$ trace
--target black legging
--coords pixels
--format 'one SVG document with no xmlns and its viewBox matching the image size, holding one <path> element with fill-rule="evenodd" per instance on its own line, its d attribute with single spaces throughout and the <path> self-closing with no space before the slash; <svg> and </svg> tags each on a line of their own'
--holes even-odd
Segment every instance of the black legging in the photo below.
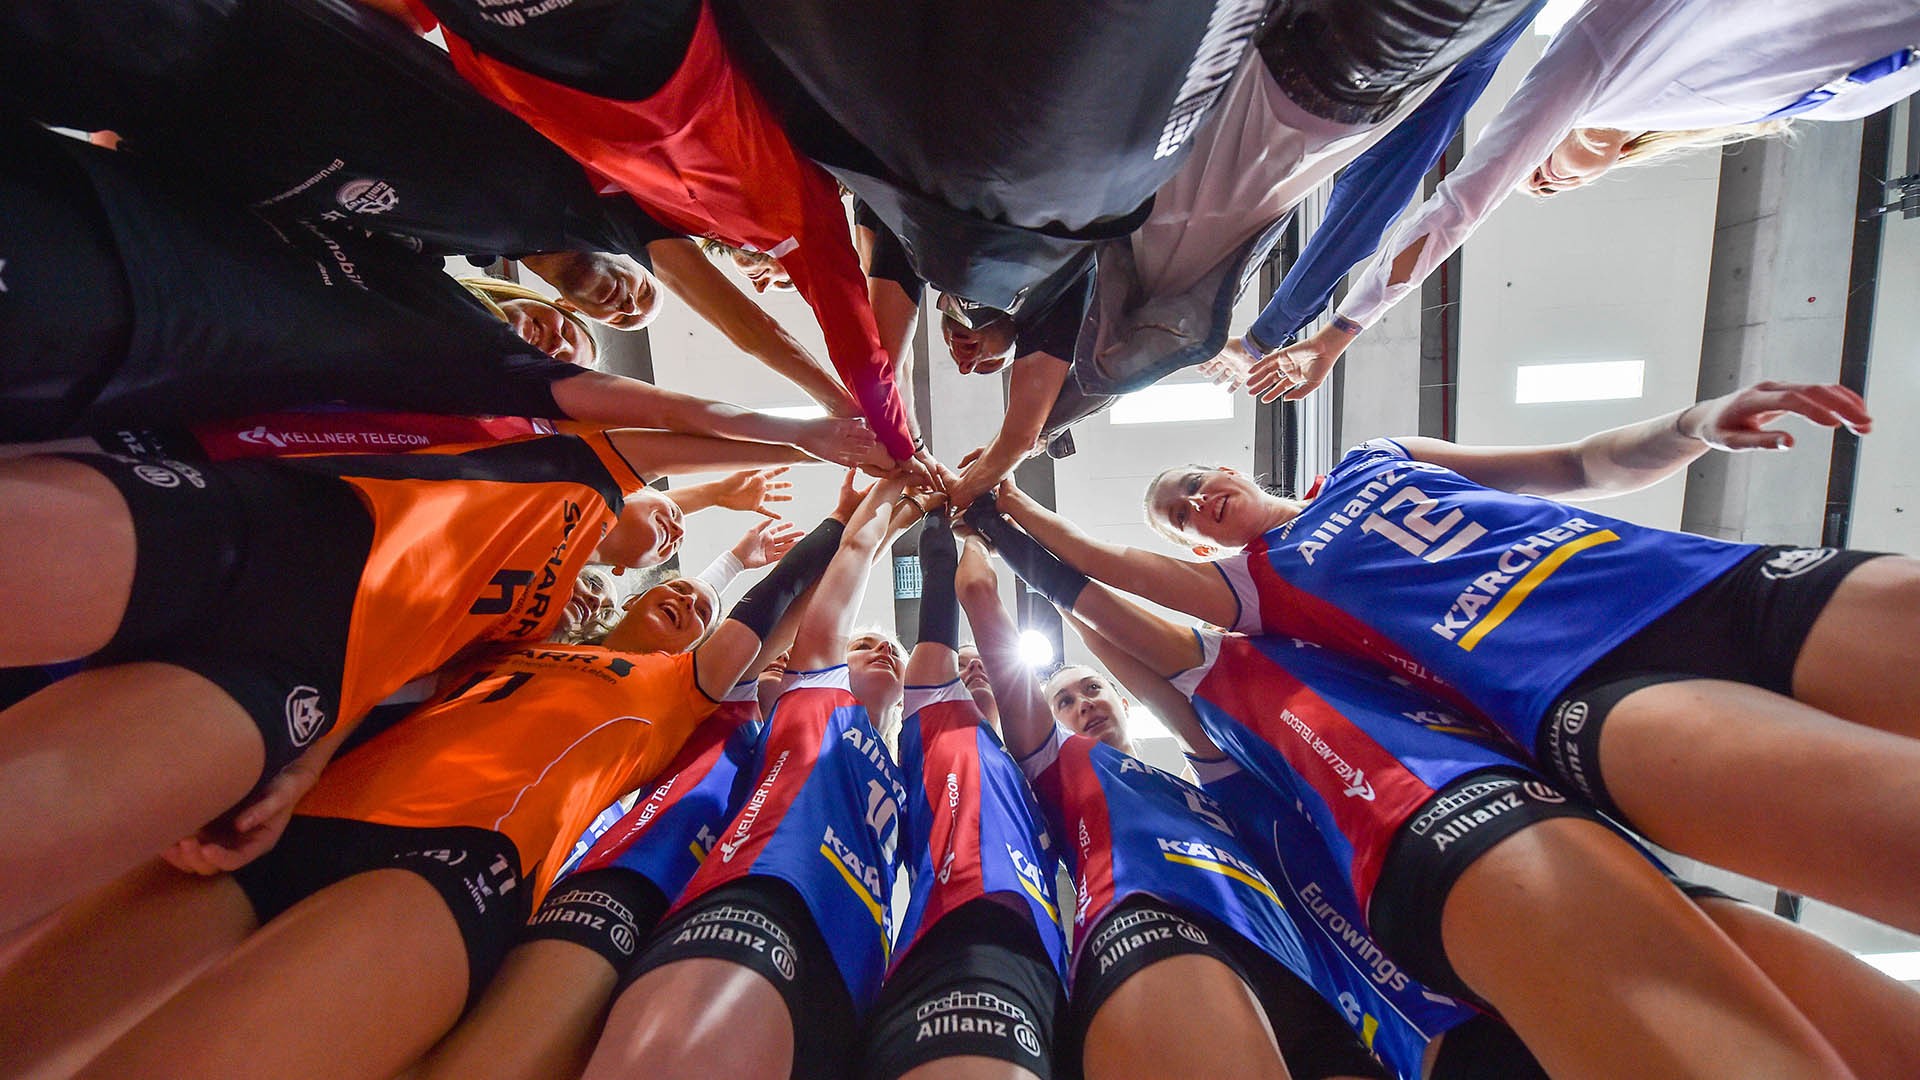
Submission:
<svg viewBox="0 0 1920 1080">
<path fill-rule="evenodd" d="M 1528 10 L 1533 0 L 1290 0 L 1262 31 L 1255 43 L 1272 74 L 1291 100 L 1310 113 L 1342 123 L 1373 123 L 1392 113 L 1407 93 L 1436 78 Z"/>
</svg>

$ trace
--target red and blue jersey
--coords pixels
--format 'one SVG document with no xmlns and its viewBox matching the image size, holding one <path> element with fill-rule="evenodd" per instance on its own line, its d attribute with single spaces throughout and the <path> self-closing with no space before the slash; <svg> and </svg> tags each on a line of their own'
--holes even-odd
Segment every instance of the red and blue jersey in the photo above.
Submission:
<svg viewBox="0 0 1920 1080">
<path fill-rule="evenodd" d="M 1207 735 L 1240 766 L 1287 801 L 1298 800 L 1317 826 L 1365 912 L 1389 847 L 1407 820 L 1439 790 L 1465 774 L 1490 769 L 1524 769 L 1493 730 L 1391 680 L 1376 668 L 1300 639 L 1199 633 L 1204 661 L 1171 681 L 1191 698 Z"/>
<path fill-rule="evenodd" d="M 738 683 L 715 712 L 695 732 L 676 759 L 662 771 L 660 780 L 627 809 L 618 804 L 591 826 L 581 841 L 590 845 L 572 869 L 581 872 L 614 867 L 631 870 L 645 876 L 669 899 L 677 897 L 709 854 L 736 801 L 738 781 L 743 767 L 751 763 L 762 733 L 754 679 Z"/>
<path fill-rule="evenodd" d="M 1280 895 L 1247 850 L 1217 801 L 1200 789 L 1097 740 L 1056 728 L 1049 740 L 1020 763 L 1055 834 L 1065 838 L 1063 855 L 1074 878 L 1078 903 L 1073 921 L 1076 945 L 1110 911 L 1133 894 L 1148 894 L 1174 907 L 1212 917 L 1303 978 L 1310 969 L 1300 935 L 1284 911 Z"/>
<path fill-rule="evenodd" d="M 741 789 L 744 797 L 675 905 L 680 908 L 720 886 L 754 874 L 787 881 L 802 896 L 830 950 L 858 1010 L 872 1004 L 887 966 L 892 932 L 891 896 L 899 868 L 900 812 L 908 797 L 895 765 L 865 709 L 850 692 L 846 667 L 842 665 L 818 671 L 794 673 L 775 707 Z"/>
<path fill-rule="evenodd" d="M 1399 444 L 1382 438 L 1349 450 L 1298 516 L 1274 529 L 1219 567 L 1240 600 L 1236 630 L 1316 641 L 1390 666 L 1449 699 L 1468 702 L 1530 751 L 1542 715 L 1559 692 L 1604 654 L 1737 563 L 1755 547 L 1640 526 L 1547 499 L 1490 489 L 1436 464 L 1413 460 Z"/>
<path fill-rule="evenodd" d="M 899 740 L 901 766 L 906 782 L 906 864 L 912 877 L 909 903 L 897 934 L 896 964 L 936 922 L 970 901 L 989 895 L 1027 912 L 1058 972 L 1064 977 L 1066 951 L 1053 884 L 1057 859 L 1024 776 L 975 706 L 967 688 L 957 679 L 936 687 L 907 687 L 905 705 L 909 712 Z"/>
<path fill-rule="evenodd" d="M 1470 1007 L 1426 988 L 1405 972 L 1367 933 L 1362 909 L 1315 823 L 1294 800 L 1278 796 L 1266 783 L 1231 763 L 1193 763 L 1205 791 L 1216 799 L 1277 891 L 1304 943 L 1311 970 L 1306 980 L 1345 1018 L 1366 1046 L 1404 1080 L 1420 1080 L 1426 1047 L 1435 1037 L 1478 1014 Z"/>
</svg>

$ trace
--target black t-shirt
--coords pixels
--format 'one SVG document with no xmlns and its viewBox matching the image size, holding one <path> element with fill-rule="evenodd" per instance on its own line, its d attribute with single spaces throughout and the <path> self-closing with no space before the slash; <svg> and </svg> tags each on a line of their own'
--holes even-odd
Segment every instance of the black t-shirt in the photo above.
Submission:
<svg viewBox="0 0 1920 1080">
<path fill-rule="evenodd" d="M 892 281 L 897 284 L 914 303 L 920 303 L 925 283 L 915 270 L 904 246 L 897 236 L 865 202 L 856 198 L 854 202 L 854 225 L 869 229 L 875 238 L 867 276 L 871 279 Z"/>
<path fill-rule="evenodd" d="M 10 296 L 0 294 L 0 441 L 33 441 L 129 426 L 182 425 L 286 407 L 330 402 L 444 413 L 561 417 L 551 385 L 585 370 L 545 355 L 513 333 L 440 269 L 440 260 L 362 232 L 301 225 L 283 229 L 158 181 L 139 161 L 35 128 L 0 129 L 0 170 L 10 203 L 0 235 L 5 241 Z M 65 347 L 63 331 L 88 313 L 125 324 L 106 334 L 82 323 L 85 348 Z M 84 265 L 40 255 L 78 247 L 91 253 Z M 35 295 L 61 299 L 58 306 L 34 305 Z M 107 235 L 73 236 L 76 227 Z"/>
<path fill-rule="evenodd" d="M 1028 320 L 1019 320 L 1014 352 L 1016 357 L 1038 352 L 1044 352 L 1064 362 L 1072 363 L 1076 343 L 1084 321 L 1092 290 L 1093 275 L 1090 270 L 1068 287 L 1052 302 Z"/>
<path fill-rule="evenodd" d="M 700 0 L 425 0 L 426 6 L 442 24 L 478 52 L 548 80 L 601 97 L 627 101 L 645 100 L 664 86 L 684 60 L 698 20 Z"/>
<path fill-rule="evenodd" d="M 359 228 L 406 238 L 422 251 L 491 257 L 564 250 L 624 252 L 639 257 L 648 242 L 670 234 L 625 197 L 603 198 L 581 165 L 512 114 L 489 101 L 458 75 L 444 51 L 353 0 L 248 0 L 238 3 L 133 0 L 92 6 L 56 0 L 10 0 L 0 7 L 0 93 L 10 112 L 59 126 L 117 131 L 127 152 L 141 154 L 189 187 L 289 227 L 299 222 Z"/>
</svg>

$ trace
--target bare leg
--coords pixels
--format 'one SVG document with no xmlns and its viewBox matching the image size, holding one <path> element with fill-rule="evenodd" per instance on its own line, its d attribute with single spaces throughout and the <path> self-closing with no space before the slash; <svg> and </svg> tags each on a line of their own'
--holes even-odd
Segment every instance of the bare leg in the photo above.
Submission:
<svg viewBox="0 0 1920 1080">
<path fill-rule="evenodd" d="M 1920 739 L 1920 664 L 1916 664 L 1916 647 L 1920 645 L 1920 559 L 1887 556 L 1861 564 L 1842 581 L 1809 633 L 1793 672 L 1794 697 L 1828 713 L 1890 732 Z"/>
<path fill-rule="evenodd" d="M 1600 764 L 1607 787 L 1633 826 L 1657 844 L 1683 854 L 1819 898 L 1911 931 L 1920 931 L 1920 894 L 1912 886 L 1920 861 L 1920 741 L 1849 723 L 1788 698 L 1743 684 L 1694 680 L 1648 686 L 1628 695 L 1612 710 L 1601 736 Z"/>
<path fill-rule="evenodd" d="M 643 975 L 617 998 L 582 1080 L 619 1080 L 640 1075 L 652 1080 L 710 1080 L 717 1077 L 780 1077 L 790 1074 L 795 1047 L 791 1017 L 775 985 L 749 968 L 720 959 L 694 958 L 666 964 Z"/>
<path fill-rule="evenodd" d="M 536 940 L 514 947 L 473 1011 L 421 1062 L 414 1074 L 422 1080 L 462 1080 L 483 1075 L 493 1080 L 568 1080 L 581 1074 L 602 1026 L 618 976 L 611 964 L 595 951 L 563 940 Z"/>
<path fill-rule="evenodd" d="M 51 686 L 0 713 L 0 881 L 0 932 L 17 927 L 91 889 L 100 887 L 225 811 L 250 791 L 263 765 L 264 746 L 253 720 L 224 692 L 202 677 L 170 664 L 140 663 L 86 671 Z"/>
<path fill-rule="evenodd" d="M 354 876 L 307 898 L 259 931 L 105 1051 L 80 1075 L 88 1077 L 205 1080 L 390 1078 L 424 1053 L 458 1018 L 466 997 L 467 963 L 464 942 L 447 904 L 425 879 L 402 869 L 382 869 Z"/>
<path fill-rule="evenodd" d="M 0 609 L 0 667 L 43 664 L 85 657 L 105 646 L 119 627 L 130 594 L 135 562 L 134 532 L 127 504 L 116 488 L 99 472 L 74 462 L 48 458 L 31 458 L 0 463 L 0 551 L 0 594 L 8 600 Z"/>
<path fill-rule="evenodd" d="M 1263 1078 L 1285 1080 L 1289 1076 L 1264 1013 L 1250 989 L 1229 967 L 1210 957 L 1187 955 L 1166 958 L 1144 967 L 1122 983 L 1094 1014 L 1084 1039 L 1083 1060 L 1087 1080 L 1184 1080 L 1191 1077 Z"/>
<path fill-rule="evenodd" d="M 1556 1080 L 1596 1078 L 1850 1077 L 1840 1056 L 1745 955 L 1642 857 L 1602 825 L 1575 819 L 1554 819 L 1534 825 L 1499 842 L 1462 874 L 1447 900 L 1442 922 L 1445 950 L 1461 977 L 1503 1014 Z"/>
<path fill-rule="evenodd" d="M 1708 897 L 1695 902 L 1752 959 L 1816 1027 L 1863 1080 L 1906 1080 L 1920 1070 L 1920 992 L 1874 969 L 1841 948 L 1802 927 L 1742 902 Z"/>
<path fill-rule="evenodd" d="M 0 971 L 0 1075 L 19 1078 L 69 1076 L 112 1041 L 159 1006 L 203 968 L 241 943 L 258 925 L 244 894 L 230 877 L 196 877 L 155 860 L 88 897 L 70 903 L 36 926 Z"/>
</svg>

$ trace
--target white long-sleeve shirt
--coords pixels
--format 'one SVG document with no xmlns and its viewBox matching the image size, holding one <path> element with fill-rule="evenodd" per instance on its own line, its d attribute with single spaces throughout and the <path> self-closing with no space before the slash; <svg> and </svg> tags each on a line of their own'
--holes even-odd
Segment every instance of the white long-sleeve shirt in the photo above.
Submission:
<svg viewBox="0 0 1920 1080">
<path fill-rule="evenodd" d="M 1392 230 L 1377 256 L 1356 277 L 1338 313 L 1366 327 L 1463 244 L 1480 222 L 1576 127 L 1603 127 L 1629 131 L 1684 130 L 1756 122 L 1857 69 L 1905 47 L 1920 46 L 1920 0 L 1591 0 L 1562 29 L 1504 107 L 1433 196 Z M 1920 90 L 1920 62 L 1865 85 L 1851 86 L 1797 118 L 1848 121 L 1871 114 Z M 1426 243 L 1406 280 L 1388 285 L 1392 261 L 1424 236 Z"/>
</svg>

